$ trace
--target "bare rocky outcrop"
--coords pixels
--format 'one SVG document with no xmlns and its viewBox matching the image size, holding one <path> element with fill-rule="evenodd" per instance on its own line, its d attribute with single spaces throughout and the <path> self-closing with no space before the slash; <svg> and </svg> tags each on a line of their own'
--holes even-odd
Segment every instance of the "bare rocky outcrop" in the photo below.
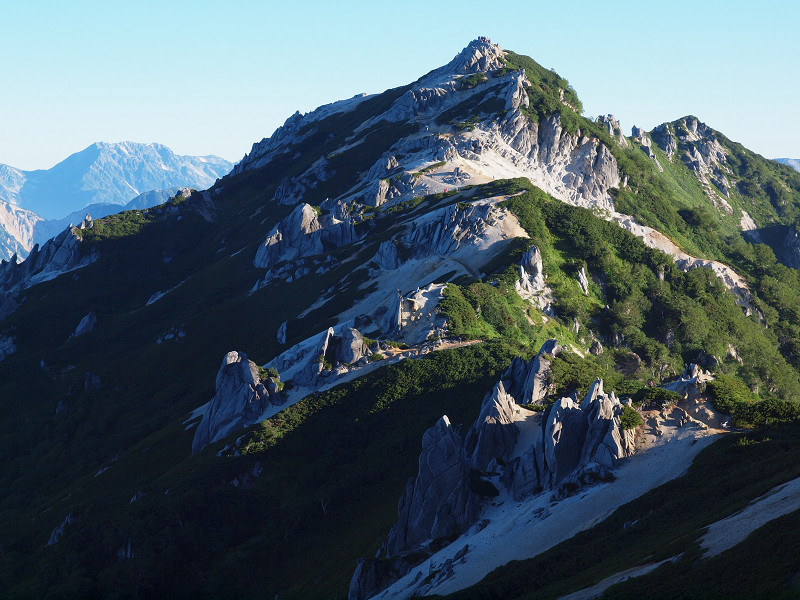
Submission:
<svg viewBox="0 0 800 600">
<path fill-rule="evenodd" d="M 613 115 L 609 114 L 607 115 L 601 115 L 597 117 L 597 122 L 605 128 L 611 138 L 620 146 L 625 148 L 629 145 L 625 137 L 622 133 L 621 126 L 618 120 Z"/>
<path fill-rule="evenodd" d="M 258 421 L 261 415 L 270 404 L 280 404 L 280 396 L 276 393 L 271 395 L 260 379 L 257 365 L 243 353 L 232 351 L 225 356 L 216 378 L 216 393 L 210 402 L 202 419 L 196 430 L 192 445 L 192 454 L 197 453 L 209 444 Z"/>
<path fill-rule="evenodd" d="M 536 246 L 531 245 L 528 250 L 524 253 L 519 266 L 519 279 L 515 284 L 518 293 L 523 297 L 536 295 L 544 291 L 545 287 L 542 258 L 539 250 Z"/>
<path fill-rule="evenodd" d="M 437 310 L 438 305 L 443 296 L 445 284 L 431 284 L 423 288 L 419 288 L 404 297 L 398 289 L 390 298 L 380 323 L 383 331 L 388 338 L 399 339 L 410 344 L 421 343 L 431 337 L 443 337 L 446 332 L 446 320 Z"/>
<path fill-rule="evenodd" d="M 734 211 L 727 200 L 730 196 L 730 183 L 728 177 L 732 172 L 727 160 L 728 153 L 717 139 L 714 131 L 694 117 L 688 116 L 673 123 L 662 124 L 654 129 L 652 133 L 653 139 L 665 152 L 670 160 L 676 153 L 687 167 L 691 169 L 700 182 L 706 194 L 716 207 L 730 215 Z"/>
<path fill-rule="evenodd" d="M 324 358 L 328 350 L 328 346 L 335 334 L 334 328 L 331 327 L 291 347 L 267 363 L 264 368 L 275 368 L 279 373 L 283 381 L 291 381 L 295 387 L 315 387 L 319 378 L 325 367 Z"/>
<path fill-rule="evenodd" d="M 353 364 L 357 362 L 363 357 L 368 355 L 369 351 L 366 346 L 362 335 L 357 329 L 350 327 L 344 329 L 341 336 L 338 340 L 336 356 L 336 360 L 342 363 Z"/>
<path fill-rule="evenodd" d="M 460 532 L 473 523 L 478 513 L 480 498 L 470 490 L 469 481 L 470 464 L 460 436 L 454 430 L 447 417 L 443 416 L 435 425 L 426 431 L 423 437 L 418 474 L 407 483 L 405 496 L 401 499 L 398 508 L 398 521 L 389 534 L 385 547 L 389 556 L 399 555 L 418 548 L 427 540 L 450 536 Z"/>
<path fill-rule="evenodd" d="M 381 268 L 385 270 L 393 270 L 398 268 L 402 262 L 400 258 L 396 244 L 389 240 L 382 242 L 376 254 L 372 260 Z"/>
<path fill-rule="evenodd" d="M 693 363 L 686 366 L 683 372 L 677 380 L 668 383 L 662 386 L 663 388 L 677 393 L 685 399 L 694 400 L 701 392 L 706 382 L 715 379 L 709 372 L 705 371 L 696 364 Z"/>
<path fill-rule="evenodd" d="M 79 519 L 74 516 L 72 512 L 69 512 L 66 516 L 63 521 L 52 530 L 46 546 L 51 546 L 59 542 L 62 537 L 63 537 L 66 527 L 71 524 L 76 523 Z"/>
<path fill-rule="evenodd" d="M 97 318 L 94 312 L 91 311 L 81 319 L 76 328 L 75 331 L 71 334 L 70 339 L 84 334 L 89 332 L 93 330 L 97 322 Z"/>
<path fill-rule="evenodd" d="M 562 349 L 555 339 L 545 341 L 534 359 L 527 362 L 519 357 L 515 358 L 509 368 L 503 376 L 503 381 L 506 382 L 505 386 L 517 403 L 524 404 L 541 404 L 547 394 L 552 359 L 560 353 Z"/>
<path fill-rule="evenodd" d="M 602 389 L 602 380 L 597 380 L 579 405 L 571 398 L 562 398 L 555 403 L 542 419 L 540 429 L 532 444 L 505 469 L 503 478 L 514 498 L 520 500 L 537 490 L 552 489 L 560 496 L 568 495 L 584 485 L 608 478 L 614 466 L 619 460 L 632 454 L 635 450 L 634 431 L 622 429 L 620 418 L 624 407 L 613 393 L 606 395 Z"/>
<path fill-rule="evenodd" d="M 49 240 L 40 247 L 37 243 L 24 261 L 18 263 L 16 255 L 8 262 L 4 260 L 0 262 L 0 319 L 5 318 L 16 309 L 15 299 L 21 291 L 37 283 L 51 279 L 63 273 L 68 272 L 91 263 L 97 258 L 95 253 L 82 254 L 80 244 L 81 240 L 75 232 L 75 228 L 69 227 L 57 236 Z"/>
<path fill-rule="evenodd" d="M 294 211 L 273 229 L 257 252 L 253 262 L 255 266 L 261 268 L 269 268 L 281 261 L 290 261 L 296 258 L 322 254 L 327 250 L 355 242 L 359 237 L 350 221 L 340 221 L 329 215 L 320 216 L 315 208 L 305 203 L 297 206 Z"/>
<path fill-rule="evenodd" d="M 788 229 L 783 241 L 784 253 L 783 252 L 784 263 L 788 266 L 794 268 L 800 268 L 800 232 L 793 226 Z"/>
<path fill-rule="evenodd" d="M 17 351 L 14 337 L 9 335 L 0 335 L 0 361 L 4 360 L 4 359 Z"/>
<path fill-rule="evenodd" d="M 514 423 L 514 412 L 516 408 L 514 400 L 504 389 L 502 381 L 495 384 L 495 388 L 485 396 L 480 415 L 467 434 L 465 441 L 465 448 L 474 467 L 480 470 L 486 470 L 492 461 L 503 464 L 509 459 L 515 446 L 518 433 L 518 429 Z"/>
<path fill-rule="evenodd" d="M 634 125 L 632 128 L 632 136 L 634 140 L 640 143 L 645 154 L 654 161 L 659 171 L 663 173 L 663 168 L 659 162 L 652 148 L 652 140 L 646 131 Z"/>
<path fill-rule="evenodd" d="M 589 295 L 589 283 L 587 273 L 585 267 L 581 266 L 581 268 L 579 269 L 577 277 L 579 285 L 582 291 L 585 295 Z"/>
</svg>

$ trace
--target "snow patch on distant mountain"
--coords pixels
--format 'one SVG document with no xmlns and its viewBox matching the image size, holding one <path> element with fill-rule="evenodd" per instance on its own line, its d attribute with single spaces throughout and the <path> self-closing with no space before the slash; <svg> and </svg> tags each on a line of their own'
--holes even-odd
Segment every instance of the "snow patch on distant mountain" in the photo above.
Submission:
<svg viewBox="0 0 800 600">
<path fill-rule="evenodd" d="M 88 211 L 96 218 L 117 212 L 138 198 L 138 203 L 130 208 L 142 208 L 158 204 L 169 198 L 165 193 L 186 186 L 202 189 L 210 187 L 216 180 L 229 172 L 233 164 L 214 156 L 179 156 L 161 144 L 117 143 L 96 143 L 47 170 L 24 171 L 5 165 L 0 165 L 0 258 L 10 258 L 14 253 L 24 258 L 35 242 L 40 244 L 62 231 L 70 222 L 78 223 Z"/>
</svg>

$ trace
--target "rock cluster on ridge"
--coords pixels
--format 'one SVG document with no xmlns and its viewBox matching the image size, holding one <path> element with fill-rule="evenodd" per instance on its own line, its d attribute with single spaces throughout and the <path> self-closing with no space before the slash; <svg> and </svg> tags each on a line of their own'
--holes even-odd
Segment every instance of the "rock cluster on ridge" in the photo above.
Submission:
<svg viewBox="0 0 800 600">
<path fill-rule="evenodd" d="M 16 255 L 8 262 L 4 260 L 0 263 L 0 321 L 16 309 L 16 297 L 18 293 L 33 284 L 53 278 L 62 273 L 87 265 L 96 259 L 96 255 L 89 253 L 82 255 L 80 245 L 81 239 L 77 236 L 73 227 L 68 227 L 57 236 L 47 241 L 40 248 L 37 243 L 24 261 L 18 263 Z M 85 220 L 82 228 L 86 227 Z"/>
<path fill-rule="evenodd" d="M 520 403 L 529 403 L 532 398 L 543 399 L 542 383 L 546 383 L 549 359 L 561 349 L 555 340 L 548 340 L 535 359 L 527 362 L 517 357 L 502 378 L 484 398 L 480 414 L 462 441 L 445 415 L 424 434 L 418 474 L 409 480 L 398 506 L 398 518 L 376 560 L 361 559 L 351 581 L 349 600 L 368 598 L 409 572 L 426 554 L 430 541 L 463 533 L 478 519 L 481 502 L 494 485 L 483 477 L 499 476 L 496 483 L 506 487 L 511 496 L 518 501 L 542 491 L 551 491 L 556 499 L 572 494 L 584 486 L 609 479 L 616 463 L 634 452 L 634 431 L 623 429 L 621 421 L 623 406 L 614 393 L 604 394 L 602 380 L 595 381 L 581 402 L 568 397 L 557 400 L 543 413 L 529 413 L 536 428 L 534 437 L 525 448 L 519 448 L 518 412 Z"/>
</svg>

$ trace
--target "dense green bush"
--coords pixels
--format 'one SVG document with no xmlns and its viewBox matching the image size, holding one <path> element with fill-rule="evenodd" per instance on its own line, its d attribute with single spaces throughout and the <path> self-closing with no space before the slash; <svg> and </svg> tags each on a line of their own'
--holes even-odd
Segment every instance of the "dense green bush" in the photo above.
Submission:
<svg viewBox="0 0 800 600">
<path fill-rule="evenodd" d="M 620 417 L 620 422 L 624 430 L 629 430 L 639 427 L 642 423 L 642 416 L 637 410 L 624 404 L 622 413 Z"/>
</svg>

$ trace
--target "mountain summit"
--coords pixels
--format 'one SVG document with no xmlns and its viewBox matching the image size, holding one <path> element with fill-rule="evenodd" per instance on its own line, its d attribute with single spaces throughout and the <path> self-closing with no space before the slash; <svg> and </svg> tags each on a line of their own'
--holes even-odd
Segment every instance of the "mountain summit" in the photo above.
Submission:
<svg viewBox="0 0 800 600">
<path fill-rule="evenodd" d="M 795 490 L 800 474 L 800 277 L 800 173 L 755 154 L 689 115 L 627 137 L 611 114 L 589 120 L 568 80 L 530 59 L 479 37 L 447 64 L 406 85 L 296 113 L 206 191 L 183 190 L 162 204 L 86 219 L 32 250 L 26 261 L 0 262 L 0 489 L 0 580 L 8 597 L 403 598 L 432 594 L 459 597 L 556 597 L 621 584 L 607 594 L 691 597 L 702 588 L 711 597 L 778 597 L 794 591 L 800 563 L 790 551 L 775 561 L 775 548 L 794 548 L 800 541 Z M 93 165 L 127 150 L 92 147 L 78 163 Z M 5 169 L 10 188 L 25 181 Z"/>
</svg>

